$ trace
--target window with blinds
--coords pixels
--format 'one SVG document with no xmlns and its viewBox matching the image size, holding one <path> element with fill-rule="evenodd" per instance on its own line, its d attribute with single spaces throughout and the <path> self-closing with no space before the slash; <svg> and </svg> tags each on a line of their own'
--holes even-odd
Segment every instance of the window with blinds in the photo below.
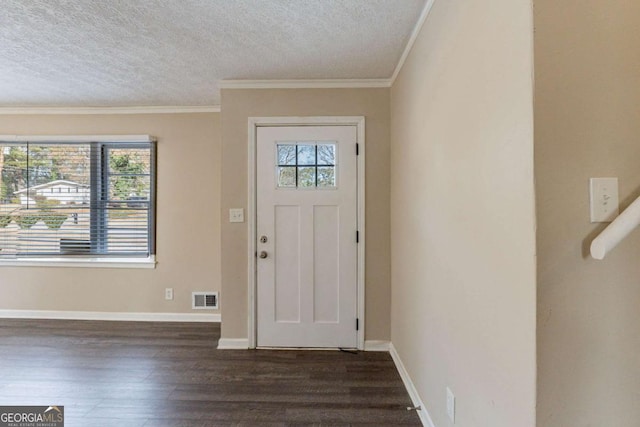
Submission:
<svg viewBox="0 0 640 427">
<path fill-rule="evenodd" d="M 56 142 L 39 141 L 0 142 L 0 259 L 24 257 L 148 257 L 154 254 L 155 212 L 155 142 Z"/>
</svg>

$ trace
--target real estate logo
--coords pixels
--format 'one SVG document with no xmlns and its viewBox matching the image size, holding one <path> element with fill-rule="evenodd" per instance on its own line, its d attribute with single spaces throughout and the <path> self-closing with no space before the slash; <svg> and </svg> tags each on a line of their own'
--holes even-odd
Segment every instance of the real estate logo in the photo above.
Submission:
<svg viewBox="0 0 640 427">
<path fill-rule="evenodd" d="M 0 406 L 0 427 L 64 427 L 64 406 Z"/>
</svg>

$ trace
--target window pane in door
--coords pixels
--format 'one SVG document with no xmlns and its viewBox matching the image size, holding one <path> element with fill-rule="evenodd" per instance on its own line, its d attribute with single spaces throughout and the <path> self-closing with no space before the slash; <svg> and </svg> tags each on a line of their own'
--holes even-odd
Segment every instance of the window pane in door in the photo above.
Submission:
<svg viewBox="0 0 640 427">
<path fill-rule="evenodd" d="M 317 156 L 318 160 L 317 165 L 335 165 L 335 144 L 317 144 Z"/>
<path fill-rule="evenodd" d="M 278 167 L 278 187 L 283 187 L 287 188 L 296 187 L 296 167 Z"/>
<path fill-rule="evenodd" d="M 317 173 L 317 186 L 326 188 L 327 187 L 335 187 L 335 167 L 331 166 L 319 166 Z"/>
<path fill-rule="evenodd" d="M 288 145 L 282 144 L 277 144 L 278 156 L 278 165 L 282 166 L 287 165 L 296 165 L 296 145 L 286 144 Z"/>
<path fill-rule="evenodd" d="M 297 162 L 298 165 L 312 165 L 316 164 L 316 148 L 315 144 L 313 145 L 305 145 L 299 144 L 297 147 L 298 151 Z"/>
<path fill-rule="evenodd" d="M 298 167 L 298 187 L 305 188 L 314 187 L 316 186 L 315 175 L 315 167 L 311 166 L 312 167 Z"/>
</svg>

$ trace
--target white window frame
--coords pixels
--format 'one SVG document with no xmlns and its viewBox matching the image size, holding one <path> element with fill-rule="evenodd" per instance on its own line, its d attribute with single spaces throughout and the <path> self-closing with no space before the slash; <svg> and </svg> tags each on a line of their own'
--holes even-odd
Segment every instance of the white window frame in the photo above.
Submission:
<svg viewBox="0 0 640 427">
<path fill-rule="evenodd" d="M 156 265 L 156 258 L 154 253 L 145 258 L 133 257 L 102 257 L 98 256 L 78 257 L 60 257 L 56 256 L 39 258 L 25 257 L 20 257 L 8 259 L 0 259 L 0 267 L 68 267 L 81 268 L 85 267 L 92 268 L 136 268 L 153 269 Z M 157 142 L 156 138 L 150 135 L 0 135 L 0 141 L 7 142 L 28 142 L 35 143 L 40 142 L 63 143 L 143 143 Z M 155 233 L 155 223 L 152 226 Z"/>
</svg>

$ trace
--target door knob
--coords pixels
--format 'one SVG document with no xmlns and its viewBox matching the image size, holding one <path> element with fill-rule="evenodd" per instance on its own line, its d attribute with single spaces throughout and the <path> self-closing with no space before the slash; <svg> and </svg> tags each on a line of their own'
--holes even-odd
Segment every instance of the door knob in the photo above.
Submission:
<svg viewBox="0 0 640 427">
<path fill-rule="evenodd" d="M 260 258 L 263 259 L 267 258 L 268 255 L 266 251 L 261 251 L 259 255 Z"/>
</svg>

